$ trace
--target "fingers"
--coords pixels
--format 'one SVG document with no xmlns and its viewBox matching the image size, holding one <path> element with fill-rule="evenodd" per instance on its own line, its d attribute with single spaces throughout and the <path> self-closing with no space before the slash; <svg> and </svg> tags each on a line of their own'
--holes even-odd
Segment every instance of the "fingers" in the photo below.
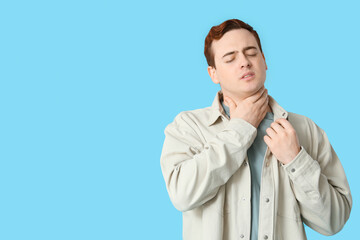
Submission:
<svg viewBox="0 0 360 240">
<path fill-rule="evenodd" d="M 265 86 L 263 84 L 262 87 L 254 94 L 260 94 L 265 90 Z"/>
<path fill-rule="evenodd" d="M 227 106 L 229 106 L 230 110 L 234 109 L 238 106 L 237 105 L 230 97 L 226 97 L 225 96 L 224 101 Z"/>
<path fill-rule="evenodd" d="M 266 90 L 266 94 L 267 93 L 267 89 L 265 89 L 264 84 L 255 94 L 249 97 L 248 96 L 249 101 L 253 102 L 254 103 L 258 101 L 263 95 Z"/>
<path fill-rule="evenodd" d="M 268 146 L 272 145 L 271 144 L 271 138 L 267 135 L 266 134 L 263 138 L 265 142 L 267 145 Z"/>
<path fill-rule="evenodd" d="M 269 99 L 266 93 L 264 93 L 262 98 L 258 101 L 255 103 L 254 104 L 258 106 L 259 109 L 262 114 L 261 114 L 263 119 L 264 118 L 267 112 L 267 110 L 269 103 Z"/>
<path fill-rule="evenodd" d="M 268 105 L 269 100 L 268 97 L 266 97 L 264 98 L 254 104 L 259 105 L 260 110 L 265 113 L 264 114 L 265 116 L 266 112 Z"/>
<path fill-rule="evenodd" d="M 273 128 L 267 128 L 266 131 L 267 134 L 271 139 L 275 137 L 274 136 L 278 133 L 275 132 Z"/>
<path fill-rule="evenodd" d="M 284 130 L 285 129 L 281 126 L 283 125 L 281 125 L 276 121 L 270 124 L 272 125 L 270 126 L 276 133 L 280 133 L 279 132 Z"/>
<path fill-rule="evenodd" d="M 256 103 L 257 104 L 258 104 L 266 108 L 268 104 L 269 100 L 267 92 L 267 90 L 265 91 L 264 92 L 262 96 Z"/>
<path fill-rule="evenodd" d="M 289 121 L 283 118 L 279 118 L 274 121 L 282 125 L 283 128 L 287 129 L 291 130 L 289 129 L 293 129 L 293 128 Z"/>
<path fill-rule="evenodd" d="M 254 103 L 259 101 L 263 103 L 264 103 L 267 98 L 268 94 L 268 90 L 266 89 L 264 89 L 262 93 Z"/>
</svg>

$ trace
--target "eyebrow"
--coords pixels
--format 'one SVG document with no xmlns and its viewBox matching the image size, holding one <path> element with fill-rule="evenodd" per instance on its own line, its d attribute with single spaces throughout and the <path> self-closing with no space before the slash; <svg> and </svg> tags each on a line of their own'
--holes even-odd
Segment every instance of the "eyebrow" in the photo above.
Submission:
<svg viewBox="0 0 360 240">
<path fill-rule="evenodd" d="M 256 49 L 256 50 L 258 49 L 254 46 L 250 46 L 243 48 L 242 52 L 243 51 L 244 52 L 251 49 Z M 232 51 L 230 52 L 226 52 L 228 53 L 224 54 L 222 58 L 226 57 L 226 56 L 239 52 L 237 51 Z"/>
</svg>

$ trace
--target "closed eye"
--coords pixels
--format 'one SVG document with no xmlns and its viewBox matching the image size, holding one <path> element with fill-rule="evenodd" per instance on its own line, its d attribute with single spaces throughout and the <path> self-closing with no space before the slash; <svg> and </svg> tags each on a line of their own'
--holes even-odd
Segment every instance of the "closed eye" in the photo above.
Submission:
<svg viewBox="0 0 360 240">
<path fill-rule="evenodd" d="M 248 54 L 248 56 L 256 56 L 258 54 L 256 53 L 254 54 Z"/>
<path fill-rule="evenodd" d="M 227 61 L 225 62 L 228 63 L 229 63 L 233 61 L 235 59 L 231 59 Z"/>
</svg>

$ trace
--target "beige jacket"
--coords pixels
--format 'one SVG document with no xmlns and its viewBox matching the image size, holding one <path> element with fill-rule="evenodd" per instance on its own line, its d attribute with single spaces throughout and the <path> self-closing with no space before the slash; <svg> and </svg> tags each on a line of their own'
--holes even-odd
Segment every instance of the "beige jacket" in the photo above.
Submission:
<svg viewBox="0 0 360 240">
<path fill-rule="evenodd" d="M 241 240 L 250 238 L 251 216 L 251 178 L 247 155 L 247 149 L 252 145 L 257 133 L 257 129 L 246 121 L 238 118 L 229 120 L 220 103 L 222 95 L 221 89 L 217 94 L 211 107 L 189 111 L 182 112 L 175 117 L 174 121 L 165 128 L 165 139 L 161 156 L 161 167 L 168 193 L 173 204 L 178 210 L 183 212 L 183 240 Z M 282 165 L 271 153 L 267 147 L 262 172 L 259 214 L 259 239 L 294 240 L 301 240 L 306 239 L 303 223 L 318 232 L 325 235 L 332 235 L 341 230 L 349 217 L 352 205 L 352 199 L 348 183 L 343 168 L 337 155 L 331 145 L 325 132 L 310 119 L 304 116 L 286 111 L 269 95 L 269 104 L 274 114 L 274 120 L 285 117 L 290 122 L 296 131 L 301 145 L 301 151 L 290 164 Z"/>
</svg>

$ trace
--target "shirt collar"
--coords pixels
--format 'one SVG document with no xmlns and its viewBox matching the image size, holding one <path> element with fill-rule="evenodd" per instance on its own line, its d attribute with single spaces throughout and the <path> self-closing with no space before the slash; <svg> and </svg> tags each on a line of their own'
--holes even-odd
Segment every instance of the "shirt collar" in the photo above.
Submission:
<svg viewBox="0 0 360 240">
<path fill-rule="evenodd" d="M 223 95 L 222 90 L 219 90 L 216 95 L 213 102 L 211 108 L 210 106 L 211 112 L 211 113 L 209 117 L 208 126 L 210 126 L 215 123 L 218 119 L 218 118 L 222 116 L 227 118 L 226 114 L 221 104 L 221 102 L 223 99 Z M 288 115 L 288 112 L 281 107 L 275 100 L 274 98 L 269 95 L 268 94 L 269 100 L 269 104 L 273 112 L 274 116 L 274 121 L 279 118 L 283 118 L 287 119 Z"/>
</svg>

